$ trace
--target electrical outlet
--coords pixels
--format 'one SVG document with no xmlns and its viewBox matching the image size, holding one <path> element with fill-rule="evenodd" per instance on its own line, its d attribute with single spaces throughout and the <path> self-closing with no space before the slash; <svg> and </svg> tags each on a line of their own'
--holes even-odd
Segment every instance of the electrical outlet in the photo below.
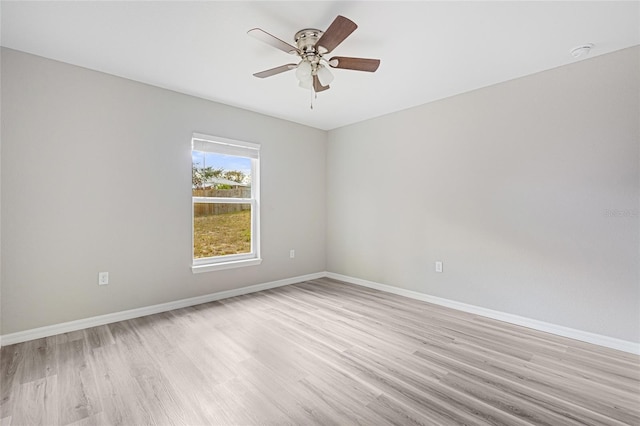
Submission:
<svg viewBox="0 0 640 426">
<path fill-rule="evenodd" d="M 109 282 L 109 273 L 107 272 L 99 272 L 98 275 L 98 284 L 101 285 L 107 285 Z"/>
<path fill-rule="evenodd" d="M 443 273 L 443 262 L 441 261 L 436 261 L 435 264 L 435 272 L 441 273 L 442 271 Z"/>
<path fill-rule="evenodd" d="M 295 258 L 295 251 L 296 250 L 292 249 L 290 251 L 290 257 L 291 259 Z"/>
</svg>

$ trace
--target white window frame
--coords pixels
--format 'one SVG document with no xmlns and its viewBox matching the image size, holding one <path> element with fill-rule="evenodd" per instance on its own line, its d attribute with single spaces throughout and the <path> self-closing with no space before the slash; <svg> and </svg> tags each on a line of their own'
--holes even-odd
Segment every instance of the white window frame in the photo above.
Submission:
<svg viewBox="0 0 640 426">
<path fill-rule="evenodd" d="M 192 153 L 194 150 L 221 154 L 232 155 L 250 158 L 252 167 L 251 174 L 251 198 L 201 197 L 192 197 L 192 224 L 191 228 L 192 240 L 191 248 L 192 254 L 192 273 L 199 273 L 248 266 L 259 265 L 262 261 L 260 254 L 260 181 L 259 165 L 260 161 L 260 145 L 255 143 L 240 141 L 202 134 L 193 133 L 191 145 Z M 194 254 L 194 205 L 198 203 L 247 204 L 251 204 L 251 251 L 247 253 L 208 257 L 195 259 Z"/>
</svg>

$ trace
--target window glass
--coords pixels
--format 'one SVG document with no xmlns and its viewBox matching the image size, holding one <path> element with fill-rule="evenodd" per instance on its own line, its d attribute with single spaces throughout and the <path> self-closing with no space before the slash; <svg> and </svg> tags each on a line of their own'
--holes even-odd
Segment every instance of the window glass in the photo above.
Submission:
<svg viewBox="0 0 640 426">
<path fill-rule="evenodd" d="M 258 187 L 259 145 L 200 135 L 194 135 L 192 142 L 192 159 L 193 267 L 222 264 L 233 262 L 240 267 L 243 260 L 259 260 L 259 194 Z"/>
</svg>

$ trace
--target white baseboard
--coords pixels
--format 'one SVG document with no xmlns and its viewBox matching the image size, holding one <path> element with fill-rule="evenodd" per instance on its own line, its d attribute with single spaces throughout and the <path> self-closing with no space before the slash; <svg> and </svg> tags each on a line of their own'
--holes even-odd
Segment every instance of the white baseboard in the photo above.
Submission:
<svg viewBox="0 0 640 426">
<path fill-rule="evenodd" d="M 451 300 L 437 297 L 414 291 L 391 286 L 335 273 L 327 272 L 326 277 L 362 286 L 435 304 L 517 325 L 573 339 L 635 354 L 640 354 L 640 344 L 632 342 L 554 324 L 516 315 L 488 309 Z"/>
<path fill-rule="evenodd" d="M 640 344 L 537 320 L 438 297 L 414 291 L 330 272 L 320 272 L 311 274 L 234 289 L 176 301 L 139 308 L 22 331 L 0 336 L 0 347 L 26 341 L 130 319 L 242 295 L 325 277 L 423 301 L 533 329 L 634 354 L 640 354 Z"/>
<path fill-rule="evenodd" d="M 326 272 L 311 274 L 234 289 L 155 305 L 118 312 L 58 324 L 7 334 L 0 337 L 0 346 L 4 346 L 50 336 L 97 326 L 163 312 L 242 295 L 325 277 Z"/>
</svg>

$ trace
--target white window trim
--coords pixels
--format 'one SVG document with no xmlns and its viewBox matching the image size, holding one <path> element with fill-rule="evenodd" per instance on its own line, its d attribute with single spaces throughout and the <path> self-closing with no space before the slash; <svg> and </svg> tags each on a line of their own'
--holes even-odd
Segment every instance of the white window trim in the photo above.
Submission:
<svg viewBox="0 0 640 426">
<path fill-rule="evenodd" d="M 250 259 L 242 260 L 219 262 L 221 263 L 214 263 L 203 265 L 192 265 L 191 268 L 193 274 L 208 272 L 237 268 L 241 267 L 254 266 L 259 265 L 263 262 L 261 258 L 254 258 Z"/>
<path fill-rule="evenodd" d="M 260 252 L 260 197 L 259 152 L 260 148 L 259 144 L 194 133 L 192 139 L 192 152 L 196 143 L 208 142 L 223 147 L 219 150 L 212 150 L 211 152 L 247 157 L 251 159 L 252 168 L 251 175 L 251 198 L 198 197 L 192 197 L 192 224 L 191 228 L 192 240 L 191 248 L 192 252 L 192 263 L 191 267 L 193 274 L 241 267 L 258 265 L 262 263 Z M 251 251 L 246 253 L 195 259 L 193 256 L 194 237 L 193 226 L 193 207 L 195 203 L 251 204 L 251 233 L 252 237 Z"/>
</svg>

